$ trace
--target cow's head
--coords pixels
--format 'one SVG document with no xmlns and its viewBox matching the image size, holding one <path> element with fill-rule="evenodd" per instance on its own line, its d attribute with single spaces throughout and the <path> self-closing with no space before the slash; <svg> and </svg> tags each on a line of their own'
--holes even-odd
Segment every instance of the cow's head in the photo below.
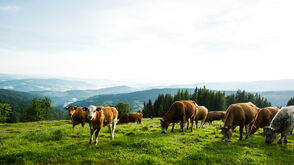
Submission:
<svg viewBox="0 0 294 165">
<path fill-rule="evenodd" d="M 228 126 L 224 127 L 220 126 L 220 128 L 222 132 L 221 132 L 224 136 L 224 140 L 226 141 L 230 141 L 230 140 L 232 136 L 232 131 L 231 126 Z"/>
<path fill-rule="evenodd" d="M 278 131 L 273 128 L 269 126 L 265 126 L 267 127 L 264 127 L 264 132 L 266 137 L 265 142 L 268 143 L 272 143 L 274 141 L 278 134 Z"/>
<path fill-rule="evenodd" d="M 64 107 L 65 110 L 68 110 L 70 118 L 72 118 L 73 114 L 74 116 L 75 110 L 78 108 L 75 106 L 71 105 L 67 107 Z"/>
<path fill-rule="evenodd" d="M 164 133 L 166 133 L 167 130 L 169 125 L 169 122 L 165 121 L 167 120 L 161 119 L 160 120 L 161 128 L 161 132 Z"/>
<path fill-rule="evenodd" d="M 96 115 L 96 112 L 102 109 L 102 107 L 101 106 L 97 106 L 97 107 L 93 105 L 88 106 L 90 107 L 83 107 L 83 110 L 88 112 L 88 115 L 87 116 L 90 121 L 94 119 Z"/>
</svg>

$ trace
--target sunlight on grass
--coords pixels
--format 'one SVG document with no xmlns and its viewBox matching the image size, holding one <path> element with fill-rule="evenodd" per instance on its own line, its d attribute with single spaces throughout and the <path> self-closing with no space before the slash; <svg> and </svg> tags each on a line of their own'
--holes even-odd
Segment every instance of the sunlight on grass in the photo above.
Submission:
<svg viewBox="0 0 294 165">
<path fill-rule="evenodd" d="M 206 125 L 201 129 L 196 129 L 192 132 L 185 129 L 184 133 L 180 132 L 180 125 L 176 124 L 174 133 L 171 133 L 169 128 L 167 134 L 162 134 L 158 119 L 144 119 L 142 125 L 133 123 L 118 125 L 116 129 L 114 141 L 110 139 L 110 134 L 107 127 L 102 128 L 99 138 L 99 143 L 97 146 L 88 144 L 90 136 L 88 124 L 83 128 L 79 125 L 72 129 L 71 121 L 49 121 L 9 124 L 0 124 L 0 164 L 70 164 L 291 164 L 294 160 L 294 135 L 288 135 L 289 144 L 277 145 L 276 141 L 270 145 L 264 143 L 264 137 L 260 136 L 261 130 L 247 140 L 238 141 L 239 133 L 237 128 L 233 134 L 232 142 L 223 142 L 219 128 L 220 122 L 216 122 L 212 125 Z"/>
</svg>

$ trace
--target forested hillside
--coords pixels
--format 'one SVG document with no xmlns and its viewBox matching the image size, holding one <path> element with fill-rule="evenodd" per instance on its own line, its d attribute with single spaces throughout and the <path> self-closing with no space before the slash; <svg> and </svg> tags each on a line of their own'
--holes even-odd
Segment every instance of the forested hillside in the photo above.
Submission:
<svg viewBox="0 0 294 165">
<path fill-rule="evenodd" d="M 23 92 L 14 91 L 12 90 L 0 89 L 0 102 L 3 103 L 7 103 L 11 105 L 13 112 L 12 116 L 10 117 L 10 121 L 13 122 L 21 121 L 20 120 L 20 118 L 23 111 L 30 106 L 31 103 L 33 98 L 35 97 L 39 97 L 39 96 L 34 94 Z"/>
</svg>

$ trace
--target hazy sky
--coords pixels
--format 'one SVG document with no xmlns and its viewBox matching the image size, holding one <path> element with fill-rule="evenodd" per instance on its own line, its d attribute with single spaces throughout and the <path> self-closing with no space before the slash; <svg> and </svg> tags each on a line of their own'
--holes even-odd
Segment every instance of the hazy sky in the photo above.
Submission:
<svg viewBox="0 0 294 165">
<path fill-rule="evenodd" d="M 201 82 L 224 81 L 249 81 L 294 78 L 293 68 L 294 54 L 294 0 L 287 0 L 181 0 L 95 0 L 0 0 L 0 73 L 5 73 L 39 75 L 51 75 L 81 78 L 95 78 L 150 83 L 179 83 L 184 84 Z"/>
</svg>

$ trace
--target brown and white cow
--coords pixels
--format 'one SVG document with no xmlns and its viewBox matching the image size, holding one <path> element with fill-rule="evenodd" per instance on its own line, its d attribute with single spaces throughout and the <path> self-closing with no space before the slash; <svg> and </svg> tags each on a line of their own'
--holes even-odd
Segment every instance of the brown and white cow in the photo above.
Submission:
<svg viewBox="0 0 294 165">
<path fill-rule="evenodd" d="M 243 140 L 241 139 L 243 138 L 242 133 L 245 125 L 246 135 L 248 131 L 248 125 L 250 124 L 257 114 L 259 108 L 254 105 L 254 104 L 250 102 L 248 103 L 243 103 L 233 104 L 229 106 L 226 112 L 226 115 L 223 128 L 221 125 L 222 134 L 224 135 L 224 139 L 225 141 L 229 141 L 232 136 L 232 131 L 236 128 L 234 127 L 240 126 L 239 130 L 240 134 L 240 136 L 239 140 Z"/>
<path fill-rule="evenodd" d="M 84 110 L 85 112 L 86 110 L 88 114 L 88 118 L 90 122 L 91 137 L 89 143 L 91 144 L 93 140 L 93 134 L 96 129 L 95 135 L 96 139 L 95 141 L 95 145 L 99 144 L 98 143 L 98 138 L 100 131 L 102 127 L 107 125 L 109 129 L 111 135 L 111 139 L 113 139 L 118 115 L 118 112 L 115 107 L 107 107 L 90 105 L 89 107 L 85 107 Z"/>
<path fill-rule="evenodd" d="M 204 106 L 198 106 L 198 112 L 195 119 L 196 124 L 196 128 L 197 128 L 198 122 L 198 120 L 201 120 L 201 124 L 200 128 L 202 128 L 204 124 L 208 114 L 208 109 Z"/>
<path fill-rule="evenodd" d="M 118 124 L 122 124 L 132 122 L 140 124 L 142 124 L 143 114 L 139 112 L 134 112 L 136 113 L 127 113 L 120 117 L 120 118 L 117 124 L 120 125 Z"/>
<path fill-rule="evenodd" d="M 255 133 L 259 128 L 264 128 L 265 126 L 269 126 L 271 121 L 279 110 L 279 108 L 275 107 L 268 107 L 264 108 L 261 108 L 255 118 L 250 124 L 249 126 L 249 130 L 246 136 L 246 139 L 251 135 Z"/>
<path fill-rule="evenodd" d="M 183 131 L 184 125 L 187 119 L 191 121 L 191 133 L 193 130 L 193 121 L 196 116 L 198 110 L 198 106 L 196 103 L 196 102 L 189 100 L 183 100 L 181 101 L 175 101 L 170 107 L 168 111 L 163 117 L 164 118 L 160 119 L 161 125 L 161 129 L 163 133 L 167 133 L 166 132 L 170 123 L 172 123 L 173 124 L 171 132 L 175 131 L 174 130 L 174 124 L 180 122 L 181 128 L 182 133 Z"/>
<path fill-rule="evenodd" d="M 87 122 L 88 122 L 87 116 L 87 112 L 85 112 L 83 107 L 78 107 L 71 105 L 67 107 L 64 107 L 65 110 L 68 110 L 70 118 L 71 118 L 73 124 L 73 128 L 77 125 L 81 123 L 83 128 L 85 126 L 83 125 Z"/>
<path fill-rule="evenodd" d="M 225 116 L 226 112 L 224 111 L 209 111 L 205 122 L 209 122 L 210 124 L 211 125 L 213 121 L 222 120 L 226 119 L 225 118 Z"/>
<path fill-rule="evenodd" d="M 281 133 L 281 137 L 278 142 L 278 144 L 282 144 L 282 140 L 284 137 L 284 143 L 287 143 L 287 134 L 294 129 L 294 106 L 287 106 L 289 107 L 284 107 L 279 110 L 274 117 L 271 122 L 269 126 L 266 126 L 264 130 L 265 130 L 266 139 L 265 140 L 266 143 L 272 143 L 275 139 L 279 133 Z"/>
</svg>

